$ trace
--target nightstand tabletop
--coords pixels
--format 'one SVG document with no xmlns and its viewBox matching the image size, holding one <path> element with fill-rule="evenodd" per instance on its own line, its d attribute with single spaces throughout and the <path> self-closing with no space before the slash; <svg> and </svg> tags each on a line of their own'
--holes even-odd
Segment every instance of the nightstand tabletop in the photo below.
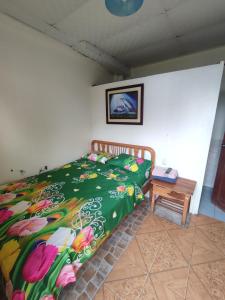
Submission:
<svg viewBox="0 0 225 300">
<path fill-rule="evenodd" d="M 166 189 L 185 194 L 192 195 L 195 189 L 196 183 L 195 181 L 187 179 L 180 177 L 178 177 L 176 183 L 170 183 L 154 179 L 151 180 L 151 184 L 154 186 L 158 186 Z"/>
</svg>

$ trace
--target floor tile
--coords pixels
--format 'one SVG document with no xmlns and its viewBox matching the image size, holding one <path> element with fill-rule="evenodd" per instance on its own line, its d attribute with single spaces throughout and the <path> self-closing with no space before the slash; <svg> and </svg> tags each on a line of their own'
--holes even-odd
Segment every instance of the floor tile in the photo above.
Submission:
<svg viewBox="0 0 225 300">
<path fill-rule="evenodd" d="M 200 280 L 193 271 L 194 270 L 190 269 L 188 280 L 187 289 L 186 299 L 189 300 L 211 300 L 211 298 L 208 292 Z"/>
<path fill-rule="evenodd" d="M 90 278 L 89 282 L 93 283 L 97 287 L 101 287 L 94 299 L 97 300 L 120 300 L 133 299 L 137 300 L 184 299 L 182 291 L 186 281 L 186 286 L 187 300 L 213 299 L 218 300 L 225 300 L 221 295 L 224 293 L 223 286 L 225 279 L 225 223 L 216 220 L 205 216 L 192 216 L 192 220 L 191 225 L 187 228 L 183 228 L 164 219 L 155 215 L 150 214 L 145 218 L 145 208 L 138 207 L 130 217 L 126 219 L 114 233 L 110 239 L 111 243 L 105 243 L 99 250 L 96 255 L 79 274 L 78 282 L 73 287 L 67 288 L 60 299 L 79 299 L 79 295 L 82 295 L 83 299 L 92 299 L 87 290 L 88 285 L 84 280 L 86 272 L 92 265 L 96 270 L 96 274 Z M 163 280 L 169 298 L 160 298 L 160 294 L 157 290 L 158 299 L 155 293 L 155 289 L 153 285 L 153 278 L 157 282 Z M 137 225 L 143 223 L 140 227 L 137 235 L 131 242 L 127 237 L 126 232 L 136 221 Z M 103 257 L 110 258 L 112 254 L 119 262 L 112 260 L 113 270 L 109 275 L 112 266 Z M 192 265 L 190 269 L 189 278 L 185 275 L 190 261 Z M 102 264 L 103 260 L 106 268 L 108 269 L 104 269 Z M 148 276 L 146 271 L 150 271 L 150 279 Z M 165 274 L 169 275 L 167 280 Z M 119 253 L 114 251 L 118 249 Z M 207 272 L 211 274 L 206 276 Z M 124 251 L 128 244 L 128 248 Z M 222 262 L 222 266 L 218 265 Z"/>
<path fill-rule="evenodd" d="M 164 272 L 156 273 L 151 275 L 151 278 L 156 291 L 157 296 L 159 300 L 176 300 L 185 299 L 187 283 L 188 275 L 188 268 L 179 268 L 181 269 L 172 270 Z"/>
<path fill-rule="evenodd" d="M 148 286 L 145 286 L 146 282 L 147 282 L 148 276 L 138 276 L 140 277 L 136 277 L 117 281 L 108 282 L 104 284 L 104 294 L 105 300 L 112 299 L 118 299 L 116 298 L 107 298 L 107 292 L 110 291 L 108 296 L 113 297 L 111 296 L 113 293 L 114 297 L 119 297 L 120 300 L 133 300 L 142 299 L 144 300 L 143 296 L 145 293 L 148 294 L 148 298 L 144 298 L 147 299 L 152 300 L 156 300 L 153 287 L 152 288 L 151 283 L 148 283 Z"/>
<path fill-rule="evenodd" d="M 156 295 L 155 290 L 151 281 L 149 277 L 148 277 L 145 283 L 143 290 L 139 299 L 140 300 L 157 300 L 157 296 Z"/>
<path fill-rule="evenodd" d="M 174 223 L 170 221 L 163 218 L 160 218 L 162 224 L 166 230 L 179 229 L 183 228 L 181 226 Z"/>
<path fill-rule="evenodd" d="M 221 259 L 224 257 L 222 251 L 219 250 L 213 242 L 209 239 L 207 237 L 201 230 L 201 229 L 196 228 L 195 237 L 192 255 L 191 262 L 192 265 L 211 261 Z"/>
<path fill-rule="evenodd" d="M 175 242 L 177 246 L 182 253 L 186 260 L 189 262 L 191 259 L 193 248 L 194 239 L 195 235 L 195 228 L 193 227 L 191 227 L 186 229 L 170 230 L 168 233 Z"/>
<path fill-rule="evenodd" d="M 103 287 L 101 288 L 100 289 L 96 295 L 94 299 L 95 300 L 104 300 Z"/>
<path fill-rule="evenodd" d="M 106 281 L 110 281 L 128 278 L 143 275 L 147 273 L 147 270 L 141 255 L 136 239 L 134 239 L 123 254 L 116 265 L 114 267 L 112 271 L 107 278 Z"/>
<path fill-rule="evenodd" d="M 105 285 L 104 288 L 104 300 L 120 300 L 122 299 L 118 296 L 120 295 L 118 295 L 107 287 Z"/>
<path fill-rule="evenodd" d="M 139 229 L 137 233 L 138 234 L 142 233 L 155 232 L 164 230 L 164 227 L 162 223 L 160 218 L 156 216 L 151 214 L 152 215 L 147 216 L 142 224 Z"/>
<path fill-rule="evenodd" d="M 215 223 L 219 221 L 214 218 L 213 218 L 206 216 L 202 215 L 198 214 L 200 215 L 193 215 L 192 214 L 190 223 L 192 226 L 192 224 L 196 226 L 198 226 L 208 224 Z"/>
<path fill-rule="evenodd" d="M 216 224 L 212 224 L 200 226 L 198 227 L 217 248 L 221 250 L 224 254 L 225 256 L 225 223 L 214 223 Z"/>
<path fill-rule="evenodd" d="M 187 266 L 187 263 L 184 258 L 180 251 L 173 240 L 169 236 L 167 232 L 163 231 L 161 232 L 149 233 L 145 234 L 141 234 L 136 237 L 143 257 L 146 264 L 149 272 L 157 272 L 171 269 L 176 268 Z"/>
<path fill-rule="evenodd" d="M 203 264 L 193 266 L 194 271 L 200 279 L 206 289 L 211 296 L 213 300 L 225 300 L 225 283 L 224 285 L 225 279 L 225 260 L 221 261 L 220 261 Z"/>
</svg>

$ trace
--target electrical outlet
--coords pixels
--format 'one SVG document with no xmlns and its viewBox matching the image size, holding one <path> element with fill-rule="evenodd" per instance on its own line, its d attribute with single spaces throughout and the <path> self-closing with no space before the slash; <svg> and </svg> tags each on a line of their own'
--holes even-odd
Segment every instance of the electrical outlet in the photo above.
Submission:
<svg viewBox="0 0 225 300">
<path fill-rule="evenodd" d="M 40 168 L 39 170 L 39 174 L 48 170 L 48 166 L 46 164 L 45 166 Z"/>
</svg>

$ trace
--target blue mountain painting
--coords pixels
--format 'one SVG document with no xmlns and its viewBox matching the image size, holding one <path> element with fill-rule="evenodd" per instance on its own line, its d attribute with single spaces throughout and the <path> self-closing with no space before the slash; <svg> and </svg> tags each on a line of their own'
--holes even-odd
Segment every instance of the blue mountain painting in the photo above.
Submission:
<svg viewBox="0 0 225 300">
<path fill-rule="evenodd" d="M 137 99 L 138 95 L 137 91 L 133 91 L 133 92 L 117 94 L 110 95 L 110 117 L 116 119 L 137 119 L 138 103 Z"/>
</svg>

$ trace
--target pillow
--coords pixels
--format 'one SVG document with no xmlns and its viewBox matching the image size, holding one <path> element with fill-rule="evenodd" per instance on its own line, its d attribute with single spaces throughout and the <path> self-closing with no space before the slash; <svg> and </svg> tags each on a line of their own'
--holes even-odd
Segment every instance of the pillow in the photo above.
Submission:
<svg viewBox="0 0 225 300">
<path fill-rule="evenodd" d="M 90 153 L 89 153 L 83 156 L 83 158 L 85 158 L 91 161 L 94 161 L 99 162 L 104 164 L 110 159 L 114 157 L 112 154 L 105 152 L 92 152 Z"/>
<path fill-rule="evenodd" d="M 129 171 L 137 174 L 141 176 L 144 174 L 145 178 L 147 178 L 149 177 L 149 173 L 151 166 L 151 161 L 136 157 L 131 155 L 125 154 L 121 154 L 116 157 L 110 160 L 109 164 L 116 166 L 121 167 Z"/>
</svg>

